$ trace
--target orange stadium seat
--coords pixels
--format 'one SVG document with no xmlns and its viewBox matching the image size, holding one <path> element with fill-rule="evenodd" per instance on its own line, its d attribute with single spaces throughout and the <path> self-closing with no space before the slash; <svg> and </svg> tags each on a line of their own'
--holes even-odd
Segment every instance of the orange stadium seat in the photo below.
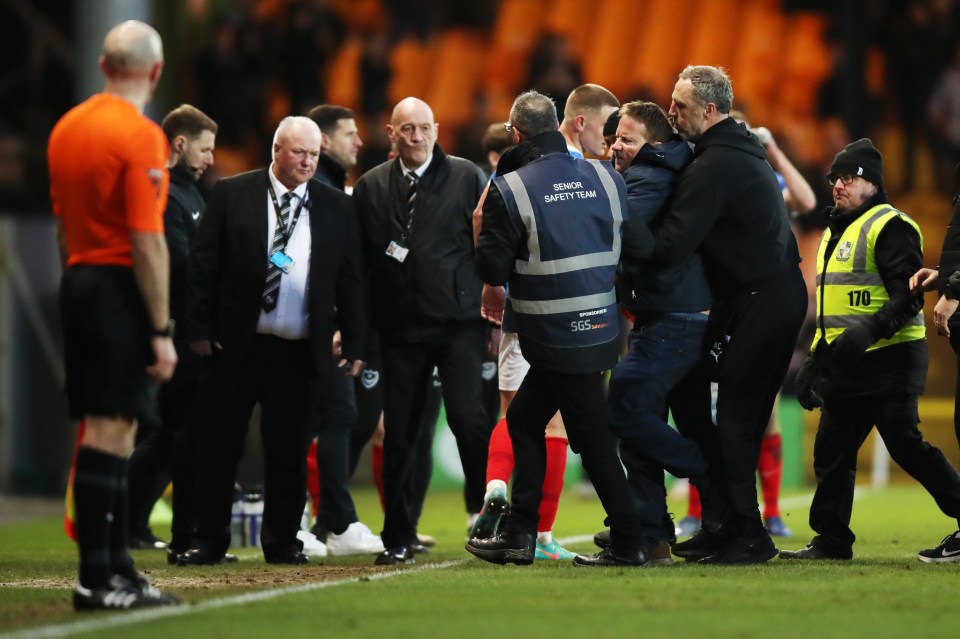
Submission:
<svg viewBox="0 0 960 639">
<path fill-rule="evenodd" d="M 748 110 L 750 122 L 755 126 L 768 126 L 770 122 L 771 105 L 775 100 L 779 84 L 780 55 L 785 21 L 782 13 L 763 2 L 752 2 L 742 13 L 742 35 L 739 39 L 730 71 L 734 79 L 735 107 Z"/>
<path fill-rule="evenodd" d="M 430 84 L 423 98 L 432 106 L 437 122 L 441 122 L 441 132 L 448 134 L 465 122 L 471 115 L 470 107 L 473 94 L 479 82 L 484 64 L 484 49 L 481 37 L 474 33 L 461 29 L 451 29 L 442 34 L 432 59 L 430 74 Z"/>
<path fill-rule="evenodd" d="M 411 38 L 407 38 L 397 43 L 391 53 L 391 63 L 393 71 L 393 76 L 388 93 L 390 103 L 394 104 L 407 96 L 424 96 L 430 79 L 430 70 L 435 60 L 430 46 Z"/>
<path fill-rule="evenodd" d="M 588 44 L 586 51 L 582 57 L 585 80 L 609 88 L 623 102 L 631 98 L 623 94 L 633 88 L 630 73 L 630 67 L 634 62 L 630 57 L 624 55 L 623 42 L 633 42 L 643 31 L 643 4 L 633 0 L 599 0 L 595 6 L 596 17 L 594 21 L 593 31 L 596 35 Z"/>
<path fill-rule="evenodd" d="M 351 108 L 357 108 L 359 104 L 359 65 L 362 49 L 361 39 L 355 36 L 346 41 L 338 52 L 331 66 L 327 82 L 328 103 L 341 105 Z"/>
<path fill-rule="evenodd" d="M 603 0 L 596 0 L 585 7 L 583 0 L 554 0 L 550 3 L 544 31 L 564 34 L 569 42 L 573 55 L 581 61 L 585 60 L 588 48 L 594 45 L 596 39 L 606 36 L 595 29 L 596 8 Z"/>
<path fill-rule="evenodd" d="M 548 6 L 546 0 L 502 0 L 495 25 L 493 29 L 491 49 L 486 59 L 484 71 L 485 81 L 489 86 L 502 88 L 512 93 L 529 88 L 520 86 L 526 77 L 529 52 L 542 31 L 544 18 Z"/>
<path fill-rule="evenodd" d="M 826 18 L 816 13 L 797 13 L 789 19 L 785 31 L 783 61 L 781 67 L 778 112 L 789 118 L 813 118 L 815 114 L 818 87 L 829 73 L 831 64 L 828 50 L 823 38 L 823 32 L 826 25 Z"/>
<path fill-rule="evenodd" d="M 711 0 L 699 0 L 693 9 L 696 18 L 690 26 L 690 30 L 686 32 L 689 36 L 686 40 L 689 59 L 687 63 L 723 67 L 729 70 L 732 65 L 735 47 L 740 45 L 741 11 L 742 0 L 731 0 L 722 3 Z"/>
<path fill-rule="evenodd" d="M 653 92 L 657 102 L 666 109 L 669 104 L 677 73 L 689 62 L 687 57 L 688 27 L 694 21 L 693 10 L 697 4 L 696 0 L 648 0 L 643 15 L 639 20 L 645 27 L 637 39 L 634 54 L 630 57 L 625 57 L 623 62 L 631 79 L 631 88 L 645 86 Z"/>
</svg>

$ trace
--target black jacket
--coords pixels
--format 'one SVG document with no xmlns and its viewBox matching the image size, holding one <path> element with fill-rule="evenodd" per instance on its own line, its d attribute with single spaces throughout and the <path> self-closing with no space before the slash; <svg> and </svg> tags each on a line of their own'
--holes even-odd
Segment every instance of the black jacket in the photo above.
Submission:
<svg viewBox="0 0 960 639">
<path fill-rule="evenodd" d="M 939 286 L 939 294 L 947 296 L 948 300 L 960 298 L 960 194 L 953 201 L 954 206 L 951 218 L 948 225 L 944 239 L 938 269 L 940 273 Z M 954 322 L 960 320 L 956 313 Z"/>
<path fill-rule="evenodd" d="M 660 268 L 682 264 L 699 248 L 715 303 L 729 300 L 750 289 L 766 285 L 778 285 L 786 277 L 798 277 L 800 257 L 795 238 L 789 226 L 788 217 L 781 190 L 765 151 L 754 135 L 731 118 L 726 118 L 708 129 L 696 144 L 693 161 L 683 172 L 669 209 L 654 233 L 655 241 L 650 257 L 651 265 Z"/>
<path fill-rule="evenodd" d="M 647 313 L 699 312 L 710 309 L 712 301 L 701 258 L 697 251 L 678 265 L 661 270 L 651 271 L 629 257 L 622 259 L 618 281 L 619 303 L 636 315 Z M 654 147 L 648 143 L 640 149 L 630 165 L 622 174 L 627 188 L 629 216 L 625 224 L 624 236 L 629 238 L 633 227 L 641 220 L 652 229 L 657 229 L 668 206 L 681 172 L 691 160 L 692 152 L 688 144 L 677 138 Z"/>
<path fill-rule="evenodd" d="M 185 319 L 186 291 L 186 270 L 191 244 L 206 204 L 192 177 L 179 167 L 174 167 L 170 172 L 170 185 L 167 205 L 164 215 L 164 230 L 170 257 L 170 310 L 171 316 L 181 328 Z M 183 330 L 177 336 L 180 342 Z"/>
<path fill-rule="evenodd" d="M 346 169 L 335 159 L 327 153 L 321 153 L 318 159 L 317 169 L 314 178 L 334 188 L 345 191 L 347 175 Z"/>
<path fill-rule="evenodd" d="M 398 158 L 385 162 L 361 176 L 354 189 L 353 198 L 361 226 L 374 320 L 382 339 L 394 338 L 405 341 L 415 341 L 442 336 L 451 323 L 479 320 L 481 283 L 473 268 L 474 250 L 472 224 L 472 213 L 485 186 L 486 178 L 479 168 L 465 159 L 447 155 L 435 144 L 431 163 L 419 181 L 411 231 L 405 243 L 401 237 L 407 226 L 406 194 L 408 186 Z M 410 250 L 402 263 L 385 253 L 392 242 L 402 244 Z"/>
<path fill-rule="evenodd" d="M 217 340 L 223 345 L 221 355 L 227 361 L 240 361 L 245 357 L 256 331 L 268 266 L 267 215 L 268 169 L 259 169 L 218 181 L 195 237 L 189 261 L 187 285 L 187 331 L 189 340 Z M 350 196 L 312 179 L 309 183 L 311 246 L 308 288 L 308 333 L 311 361 L 318 375 L 329 369 L 330 348 L 333 331 L 333 309 L 336 304 L 343 340 L 343 355 L 347 360 L 364 359 L 368 326 L 368 320 L 359 235 Z"/>
<path fill-rule="evenodd" d="M 853 363 L 838 361 L 832 357 L 830 345 L 819 342 L 805 366 L 815 366 L 819 373 L 817 391 L 825 401 L 854 399 L 897 394 L 920 394 L 924 390 L 928 360 L 928 345 L 925 339 L 897 344 L 866 352 Z M 873 343 L 882 338 L 889 338 L 913 319 L 922 308 L 923 298 L 910 292 L 908 280 L 923 264 L 920 237 L 911 225 L 895 219 L 888 222 L 876 240 L 875 257 L 878 270 L 890 298 L 880 309 L 862 324 L 869 333 Z M 864 212 L 875 206 L 886 202 L 886 194 L 882 191 L 849 214 L 841 214 L 832 207 L 824 211 L 832 234 L 824 255 L 832 255 L 844 230 Z"/>
</svg>

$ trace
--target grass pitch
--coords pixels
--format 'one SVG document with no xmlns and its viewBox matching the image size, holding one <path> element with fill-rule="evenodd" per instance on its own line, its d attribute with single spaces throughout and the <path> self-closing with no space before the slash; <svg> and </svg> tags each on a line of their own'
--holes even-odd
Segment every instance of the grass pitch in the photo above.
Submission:
<svg viewBox="0 0 960 639">
<path fill-rule="evenodd" d="M 240 549 L 240 564 L 207 568 L 167 567 L 163 553 L 143 550 L 134 554 L 139 566 L 160 586 L 178 594 L 191 605 L 150 611 L 75 615 L 69 603 L 76 567 L 75 547 L 63 535 L 60 520 L 51 518 L 0 526 L 0 636 L 129 638 L 252 637 L 482 638 L 503 637 L 646 637 L 815 638 L 960 637 L 960 619 L 950 602 L 960 580 L 960 564 L 924 565 L 915 558 L 917 550 L 935 545 L 958 525 L 940 513 L 930 497 L 913 483 L 881 491 L 860 493 L 855 503 L 853 527 L 858 536 L 854 561 L 801 563 L 776 560 L 760 566 L 722 567 L 684 564 L 654 569 L 577 569 L 569 563 L 537 562 L 531 567 L 496 566 L 474 559 L 463 550 L 466 522 L 458 492 L 431 493 L 420 530 L 438 537 L 438 546 L 414 567 L 395 569 L 373 568 L 372 557 L 329 558 L 308 567 L 268 567 L 255 549 Z M 568 493 L 563 496 L 555 532 L 573 550 L 593 552 L 590 536 L 601 527 L 602 511 L 596 501 Z M 806 524 L 809 493 L 784 495 L 783 514 L 795 538 L 776 541 L 783 548 L 802 548 L 812 535 Z M 374 492 L 361 489 L 356 495 L 360 518 L 377 531 L 382 520 Z M 675 512 L 684 512 L 681 504 L 671 504 Z"/>
</svg>

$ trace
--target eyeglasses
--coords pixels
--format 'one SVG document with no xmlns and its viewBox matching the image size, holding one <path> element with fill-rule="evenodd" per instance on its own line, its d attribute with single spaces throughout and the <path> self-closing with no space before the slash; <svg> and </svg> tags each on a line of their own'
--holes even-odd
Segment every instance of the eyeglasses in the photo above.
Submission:
<svg viewBox="0 0 960 639">
<path fill-rule="evenodd" d="M 517 127 L 513 125 L 509 122 L 504 122 L 503 125 L 504 129 L 508 132 L 512 132 L 515 131 L 519 134 L 523 135 L 523 132 Z"/>
<path fill-rule="evenodd" d="M 833 187 L 838 180 L 845 186 L 850 185 L 858 176 L 850 174 L 840 174 L 838 175 L 831 175 L 827 177 L 827 184 Z"/>
</svg>

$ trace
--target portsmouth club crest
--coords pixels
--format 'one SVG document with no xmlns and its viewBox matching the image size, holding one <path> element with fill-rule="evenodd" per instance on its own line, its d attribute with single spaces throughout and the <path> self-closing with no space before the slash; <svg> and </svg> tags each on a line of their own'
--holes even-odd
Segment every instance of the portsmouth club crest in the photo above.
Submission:
<svg viewBox="0 0 960 639">
<path fill-rule="evenodd" d="M 840 262 L 845 262 L 849 260 L 852 255 L 853 243 L 848 240 L 840 242 L 836 251 L 836 260 Z"/>
<path fill-rule="evenodd" d="M 379 380 L 379 374 L 378 370 L 366 369 L 361 373 L 361 383 L 365 389 L 369 390 L 375 387 Z"/>
</svg>

